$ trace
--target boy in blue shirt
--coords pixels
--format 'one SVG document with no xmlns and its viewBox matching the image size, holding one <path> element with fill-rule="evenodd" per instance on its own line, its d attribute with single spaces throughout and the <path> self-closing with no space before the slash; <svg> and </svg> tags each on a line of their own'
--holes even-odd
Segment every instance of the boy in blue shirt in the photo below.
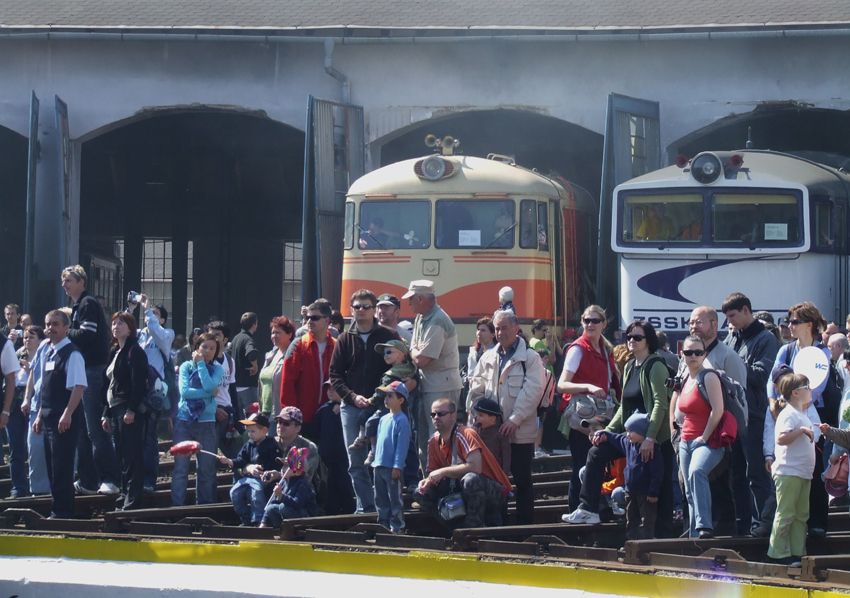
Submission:
<svg viewBox="0 0 850 598">
<path fill-rule="evenodd" d="M 658 497 L 664 475 L 664 464 L 659 444 L 655 443 L 653 455 L 648 462 L 644 462 L 640 453 L 640 446 L 646 437 L 650 421 L 646 414 L 635 412 L 625 423 L 626 434 L 611 433 L 603 430 L 595 433 L 600 442 L 610 442 L 618 445 L 626 456 L 625 485 L 627 496 L 626 527 L 627 540 L 652 539 L 654 535 Z"/>
<path fill-rule="evenodd" d="M 375 458 L 373 462 L 375 486 L 375 501 L 378 514 L 378 523 L 391 529 L 394 534 L 403 534 L 404 528 L 402 489 L 403 485 L 402 474 L 410 440 L 411 429 L 409 421 L 401 408 L 410 395 L 403 382 L 395 381 L 387 386 L 378 388 L 385 393 L 385 405 L 390 411 L 379 420 Z"/>
</svg>

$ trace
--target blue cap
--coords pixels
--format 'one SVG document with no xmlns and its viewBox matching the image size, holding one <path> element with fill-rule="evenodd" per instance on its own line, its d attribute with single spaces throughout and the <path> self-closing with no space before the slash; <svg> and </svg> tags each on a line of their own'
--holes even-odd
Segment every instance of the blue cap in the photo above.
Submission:
<svg viewBox="0 0 850 598">
<path fill-rule="evenodd" d="M 636 412 L 631 415 L 625 422 L 625 428 L 645 437 L 647 435 L 649 424 L 648 415 Z"/>
</svg>

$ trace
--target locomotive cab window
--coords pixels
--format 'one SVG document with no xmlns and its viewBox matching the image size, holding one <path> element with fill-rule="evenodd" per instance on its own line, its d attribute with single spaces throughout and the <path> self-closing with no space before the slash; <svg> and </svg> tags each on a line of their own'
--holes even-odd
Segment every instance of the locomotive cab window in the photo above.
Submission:
<svg viewBox="0 0 850 598">
<path fill-rule="evenodd" d="M 837 252 L 844 253 L 845 245 L 845 210 L 844 205 L 830 200 L 812 200 L 813 245 L 815 250 L 826 252 Z"/>
<path fill-rule="evenodd" d="M 404 201 L 363 201 L 360 206 L 360 218 L 357 227 L 359 234 L 358 245 L 360 249 L 380 250 L 387 249 L 418 249 L 430 247 L 430 229 L 431 217 L 430 210 L 431 202 L 427 200 L 406 200 Z"/>
<path fill-rule="evenodd" d="M 799 244 L 800 236 L 799 201 L 797 195 L 785 194 L 749 194 L 715 193 L 710 196 L 712 237 L 714 243 L 772 246 L 794 246 Z"/>
<path fill-rule="evenodd" d="M 354 238 L 354 222 L 355 206 L 353 202 L 346 202 L 345 206 L 344 243 L 344 247 L 347 251 L 353 248 Z"/>
<path fill-rule="evenodd" d="M 537 249 L 541 251 L 548 251 L 548 215 L 546 202 L 538 202 L 534 200 L 522 200 L 520 203 L 520 247 L 527 249 Z"/>
<path fill-rule="evenodd" d="M 510 248 L 514 246 L 515 230 L 518 224 L 515 215 L 516 209 L 514 200 L 493 201 L 473 200 L 438 200 L 436 204 L 436 232 L 435 245 L 440 248 L 463 248 L 467 249 Z"/>
<path fill-rule="evenodd" d="M 623 242 L 634 244 L 641 243 L 656 244 L 660 241 L 669 244 L 697 243 L 702 240 L 703 198 L 701 194 L 671 194 L 667 195 L 635 195 L 626 197 L 623 207 L 622 229 L 621 238 Z"/>
</svg>

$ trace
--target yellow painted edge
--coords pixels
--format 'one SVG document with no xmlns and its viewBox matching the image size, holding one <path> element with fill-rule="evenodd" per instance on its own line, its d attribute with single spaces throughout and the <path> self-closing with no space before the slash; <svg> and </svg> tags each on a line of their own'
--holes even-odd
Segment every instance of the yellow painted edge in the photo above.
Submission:
<svg viewBox="0 0 850 598">
<path fill-rule="evenodd" d="M 748 582 L 742 583 L 607 570 L 581 568 L 577 565 L 530 564 L 480 560 L 476 555 L 431 552 L 385 553 L 318 550 L 307 544 L 242 542 L 235 544 L 208 544 L 193 542 L 137 541 L 6 535 L 0 537 L 0 555 L 16 557 L 57 558 L 174 564 L 195 564 L 251 567 L 422 579 L 459 580 L 548 588 L 571 588 L 593 593 L 661 598 L 679 597 L 722 598 L 847 598 L 838 592 L 771 586 Z"/>
</svg>

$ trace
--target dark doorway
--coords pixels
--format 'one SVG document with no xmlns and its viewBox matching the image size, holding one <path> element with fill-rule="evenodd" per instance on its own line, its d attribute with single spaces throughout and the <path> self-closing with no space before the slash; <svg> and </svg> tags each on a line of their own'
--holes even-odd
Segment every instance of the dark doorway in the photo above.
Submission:
<svg viewBox="0 0 850 598">
<path fill-rule="evenodd" d="M 515 110 L 500 109 L 468 112 L 423 122 L 382 146 L 381 166 L 431 153 L 424 143 L 426 134 L 435 134 L 439 139 L 449 134 L 461 141 L 461 154 L 483 157 L 495 153 L 512 156 L 519 165 L 546 173 L 554 170 L 571 182 L 583 187 L 595 198 L 599 198 L 603 141 L 603 136 L 577 125 L 548 116 Z"/>
<path fill-rule="evenodd" d="M 257 339 L 270 346 L 264 324 L 282 313 L 285 247 L 301 242 L 301 228 L 304 133 L 255 113 L 201 110 L 175 113 L 153 111 L 144 118 L 102 134 L 82 144 L 80 254 L 103 279 L 102 288 L 111 308 L 121 308 L 128 291 L 153 292 L 171 312 L 168 324 L 181 334 L 188 325 L 200 326 L 214 316 L 226 320 L 236 334 L 241 313 L 255 311 L 263 324 Z M 112 271 L 118 270 L 119 283 L 108 285 Z"/>
<path fill-rule="evenodd" d="M 0 288 L 2 292 L 0 299 L 0 307 L 13 303 L 23 306 L 24 278 L 26 208 L 27 196 L 27 153 L 28 141 L 25 137 L 0 125 L 0 207 L 0 262 L 3 266 L 0 270 Z"/>
<path fill-rule="evenodd" d="M 762 105 L 749 113 L 732 116 L 685 136 L 668 146 L 668 158 L 672 162 L 679 153 L 691 157 L 702 151 L 744 149 L 750 132 L 754 148 L 793 153 L 806 153 L 805 157 L 836 166 L 842 166 L 843 159 L 836 162 L 836 156 L 850 156 L 850 112 L 806 107 L 792 103 Z"/>
</svg>

